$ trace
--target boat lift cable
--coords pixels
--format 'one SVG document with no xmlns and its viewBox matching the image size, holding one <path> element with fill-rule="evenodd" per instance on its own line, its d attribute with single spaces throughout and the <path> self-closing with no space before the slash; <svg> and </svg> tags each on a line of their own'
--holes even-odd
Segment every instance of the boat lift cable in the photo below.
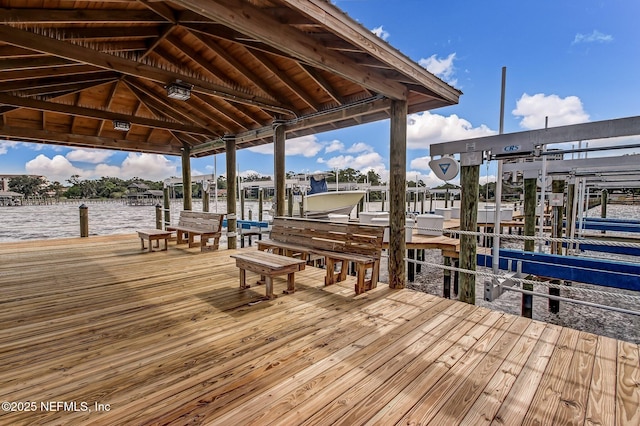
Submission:
<svg viewBox="0 0 640 426">
<path fill-rule="evenodd" d="M 635 296 L 622 293 L 615 293 L 592 289 L 571 286 L 561 285 L 515 277 L 509 277 L 510 281 L 521 284 L 529 284 L 552 288 L 557 288 L 573 292 L 612 297 L 632 303 L 640 303 L 640 296 Z M 510 287 L 504 286 L 502 290 L 509 290 L 546 298 L 610 310 L 633 315 L 640 316 L 640 311 L 631 310 L 574 299 L 551 295 L 543 293 L 533 292 L 516 287 Z M 494 278 L 501 279 L 507 278 L 506 276 L 482 271 L 475 271 L 429 262 L 405 258 L 408 261 L 425 266 L 434 267 L 455 272 L 470 274 L 480 277 L 494 279 Z"/>
<path fill-rule="evenodd" d="M 436 231 L 444 233 L 442 234 L 463 235 L 498 237 L 498 236 L 502 239 L 508 239 L 526 241 L 526 240 L 555 242 L 576 245 L 584 244 L 608 246 L 634 248 L 640 248 L 640 243 L 634 243 L 622 241 L 598 240 L 568 238 L 532 236 L 528 236 L 511 234 L 506 234 L 491 232 L 485 232 L 467 231 L 447 229 L 422 227 L 416 227 L 415 229 L 430 231 Z"/>
</svg>

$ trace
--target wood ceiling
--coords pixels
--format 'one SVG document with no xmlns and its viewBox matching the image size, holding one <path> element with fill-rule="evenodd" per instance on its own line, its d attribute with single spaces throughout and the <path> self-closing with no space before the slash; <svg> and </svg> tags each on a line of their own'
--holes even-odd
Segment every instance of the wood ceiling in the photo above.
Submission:
<svg viewBox="0 0 640 426">
<path fill-rule="evenodd" d="M 188 146 L 195 157 L 224 152 L 223 137 L 234 137 L 238 149 L 272 142 L 274 120 L 285 122 L 287 139 L 388 118 L 391 99 L 407 99 L 410 113 L 456 104 L 461 93 L 431 74 L 325 0 L 185 0 L 163 1 L 148 0 L 66 1 L 42 0 L 0 0 L 0 138 L 71 146 L 178 155 Z M 185 101 L 167 98 L 167 86 L 177 80 L 192 87 L 191 98 Z M 130 122 L 130 131 L 114 130 L 114 121 Z"/>
</svg>

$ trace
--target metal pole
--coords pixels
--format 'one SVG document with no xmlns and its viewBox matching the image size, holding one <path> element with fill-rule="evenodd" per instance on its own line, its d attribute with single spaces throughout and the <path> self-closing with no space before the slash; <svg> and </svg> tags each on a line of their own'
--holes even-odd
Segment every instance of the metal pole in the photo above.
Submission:
<svg viewBox="0 0 640 426">
<path fill-rule="evenodd" d="M 503 160 L 498 160 L 498 169 L 496 178 L 495 201 L 494 232 L 496 234 L 500 234 L 501 228 L 501 219 L 500 215 L 502 192 L 502 184 L 503 164 Z M 502 67 L 501 99 L 500 106 L 500 115 L 499 134 L 503 134 L 504 130 L 504 119 L 506 76 L 506 67 Z M 501 236 L 497 235 L 493 238 L 492 261 L 492 270 L 494 274 L 498 274 L 499 270 L 499 259 L 500 237 Z"/>
</svg>

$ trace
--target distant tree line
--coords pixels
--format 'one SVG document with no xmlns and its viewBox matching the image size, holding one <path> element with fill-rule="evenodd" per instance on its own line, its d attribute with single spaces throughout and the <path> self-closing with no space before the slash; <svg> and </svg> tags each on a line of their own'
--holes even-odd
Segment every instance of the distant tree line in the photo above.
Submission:
<svg viewBox="0 0 640 426">
<path fill-rule="evenodd" d="M 49 197 L 57 199 L 62 198 L 76 199 L 80 198 L 85 199 L 95 198 L 116 199 L 126 196 L 128 190 L 127 188 L 134 183 L 144 183 L 151 189 L 163 190 L 163 181 L 156 182 L 135 177 L 131 179 L 125 180 L 114 177 L 102 177 L 98 179 L 80 179 L 80 175 L 73 175 L 66 181 L 68 185 L 62 185 L 59 181 L 49 182 L 44 177 L 23 175 L 14 177 L 9 180 L 9 190 L 23 194 L 26 198 L 41 197 Z"/>
</svg>

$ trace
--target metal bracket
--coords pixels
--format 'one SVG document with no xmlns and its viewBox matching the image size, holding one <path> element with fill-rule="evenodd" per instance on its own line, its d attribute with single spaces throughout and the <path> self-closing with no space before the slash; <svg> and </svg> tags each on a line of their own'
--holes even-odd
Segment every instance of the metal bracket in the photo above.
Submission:
<svg viewBox="0 0 640 426">
<path fill-rule="evenodd" d="M 485 296 L 485 301 L 492 302 L 501 296 L 504 291 L 504 287 L 512 287 L 516 285 L 516 281 L 512 278 L 522 278 L 522 261 L 517 261 L 515 272 L 510 272 L 501 277 L 495 277 L 490 280 L 486 280 L 484 292 Z M 513 260 L 509 259 L 508 262 L 508 270 L 512 271 L 512 264 Z"/>
</svg>

